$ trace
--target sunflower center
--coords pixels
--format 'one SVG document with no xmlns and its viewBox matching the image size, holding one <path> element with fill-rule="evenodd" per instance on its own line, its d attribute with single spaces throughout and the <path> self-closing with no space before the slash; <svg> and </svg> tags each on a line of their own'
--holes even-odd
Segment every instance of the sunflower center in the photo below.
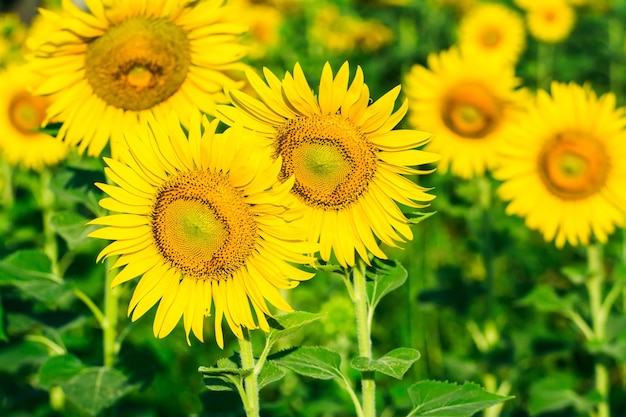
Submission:
<svg viewBox="0 0 626 417">
<path fill-rule="evenodd" d="M 333 115 L 316 115 L 312 117 L 302 117 L 290 120 L 278 129 L 276 139 L 276 154 L 283 156 L 282 179 L 295 175 L 294 193 L 308 205 L 328 210 L 340 210 L 357 201 L 366 191 L 375 174 L 377 160 L 375 150 L 365 137 L 350 121 L 337 114 Z"/>
<path fill-rule="evenodd" d="M 86 79 L 93 89 L 94 93 L 107 103 L 118 108 L 136 111 L 148 109 L 166 100 L 176 92 L 186 79 L 191 59 L 189 41 L 185 32 L 182 28 L 162 18 L 149 18 L 142 16 L 136 16 L 110 28 L 106 33 L 88 44 L 85 63 Z"/>
<path fill-rule="evenodd" d="M 161 255 L 175 268 L 185 275 L 199 279 L 227 279 L 237 270 L 245 265 L 246 260 L 252 253 L 256 245 L 257 229 L 253 216 L 241 193 L 231 185 L 224 174 L 198 170 L 179 174 L 169 179 L 159 189 L 152 213 L 152 231 L 156 246 Z"/>
<path fill-rule="evenodd" d="M 442 107 L 442 118 L 445 125 L 452 131 L 462 137 L 474 139 L 483 138 L 493 131 L 497 126 L 501 116 L 499 107 L 500 103 L 487 88 L 480 84 L 476 83 L 462 84 L 451 90 Z"/>
<path fill-rule="evenodd" d="M 539 172 L 544 182 L 550 191 L 557 196 L 564 199 L 581 199 L 596 193 L 605 184 L 610 166 L 610 161 L 602 144 L 596 140 L 573 133 L 559 134 L 553 141 L 547 143 L 540 155 Z"/>
<path fill-rule="evenodd" d="M 481 41 L 484 46 L 488 48 L 494 48 L 499 45 L 502 38 L 500 31 L 494 28 L 488 28 L 483 32 L 481 37 Z"/>
<path fill-rule="evenodd" d="M 36 128 L 40 126 L 46 116 L 47 102 L 44 97 L 34 96 L 25 91 L 14 95 L 9 102 L 9 110 L 8 114 L 11 125 L 20 132 L 25 135 L 33 135 L 37 134 Z"/>
</svg>

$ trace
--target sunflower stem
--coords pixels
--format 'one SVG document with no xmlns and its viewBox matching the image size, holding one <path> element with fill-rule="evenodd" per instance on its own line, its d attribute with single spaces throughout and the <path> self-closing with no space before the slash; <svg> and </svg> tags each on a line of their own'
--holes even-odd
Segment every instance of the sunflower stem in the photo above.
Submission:
<svg viewBox="0 0 626 417">
<path fill-rule="evenodd" d="M 547 90 L 549 87 L 552 80 L 554 57 L 554 45 L 549 43 L 539 42 L 537 52 L 537 89 L 542 89 Z"/>
<path fill-rule="evenodd" d="M 603 288 L 605 277 L 602 246 L 597 243 L 587 246 L 588 266 L 590 276 L 586 284 L 589 297 L 593 336 L 596 342 L 602 342 L 605 337 L 606 324 L 611 304 L 603 302 Z M 594 366 L 595 374 L 595 388 L 602 398 L 597 407 L 596 417 L 610 417 L 609 398 L 609 394 L 610 384 L 608 370 L 605 364 L 597 358 Z"/>
<path fill-rule="evenodd" d="M 50 169 L 44 168 L 40 175 L 40 179 L 41 183 L 39 201 L 42 212 L 44 239 L 44 251 L 51 261 L 51 271 L 53 275 L 60 277 L 60 271 L 58 261 L 58 247 L 56 235 L 51 220 L 54 213 L 55 197 L 54 193 L 50 189 L 50 184 L 52 175 Z"/>
<path fill-rule="evenodd" d="M 12 207 L 14 203 L 13 175 L 12 166 L 6 161 L 2 158 L 1 165 L 2 173 L 2 177 L 0 186 L 2 187 L 2 205 L 8 209 Z"/>
<path fill-rule="evenodd" d="M 260 413 L 259 400 L 258 378 L 258 373 L 255 367 L 255 362 L 251 337 L 249 330 L 244 328 L 243 338 L 239 339 L 241 363 L 242 369 L 251 371 L 244 377 L 245 398 L 242 396 L 242 401 L 244 405 L 245 412 L 247 417 L 259 417 Z"/>
<path fill-rule="evenodd" d="M 355 312 L 357 329 L 358 345 L 359 356 L 372 359 L 371 326 L 370 307 L 368 303 L 368 299 L 366 289 L 365 263 L 359 259 L 356 265 L 352 270 L 354 293 Z M 364 417 L 372 417 L 376 416 L 375 400 L 375 391 L 376 389 L 374 375 L 374 371 L 364 371 L 362 374 L 362 408 Z"/>
<path fill-rule="evenodd" d="M 119 348 L 117 341 L 117 327 L 119 292 L 119 288 L 112 288 L 112 282 L 115 276 L 114 270 L 113 266 L 114 262 L 112 258 L 105 259 L 105 275 L 106 273 L 104 292 L 104 317 L 102 329 L 103 333 L 103 346 L 104 366 L 108 368 L 113 368 L 115 364 L 117 355 Z"/>
</svg>

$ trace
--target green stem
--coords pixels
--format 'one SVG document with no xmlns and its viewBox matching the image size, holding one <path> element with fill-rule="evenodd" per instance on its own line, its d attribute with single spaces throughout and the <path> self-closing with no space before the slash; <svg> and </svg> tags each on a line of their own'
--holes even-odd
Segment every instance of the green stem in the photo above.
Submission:
<svg viewBox="0 0 626 417">
<path fill-rule="evenodd" d="M 537 74 L 536 85 L 537 89 L 548 89 L 552 80 L 554 57 L 554 45 L 542 42 L 539 42 L 537 52 Z"/>
<path fill-rule="evenodd" d="M 108 368 L 113 368 L 115 364 L 119 346 L 117 339 L 117 326 L 119 299 L 119 288 L 112 288 L 111 286 L 113 279 L 116 275 L 112 267 L 114 260 L 108 257 L 105 261 L 105 269 L 104 306 L 104 319 L 102 323 L 103 339 L 103 346 L 104 366 Z"/>
<path fill-rule="evenodd" d="M 74 288 L 73 291 L 74 295 L 84 303 L 89 309 L 92 313 L 96 319 L 100 328 L 104 330 L 106 320 L 104 315 L 97 305 L 82 291 L 78 288 Z"/>
<path fill-rule="evenodd" d="M 605 277 L 603 262 L 602 246 L 598 243 L 587 246 L 588 266 L 590 277 L 586 284 L 589 297 L 592 328 L 595 340 L 599 342 L 603 341 L 605 337 L 606 324 L 608 317 L 608 312 L 603 301 L 603 288 Z M 596 358 L 595 369 L 595 388 L 602 397 L 602 401 L 598 404 L 597 409 L 596 417 L 610 417 L 609 398 L 609 391 L 610 387 L 608 370 L 605 365 Z"/>
<path fill-rule="evenodd" d="M 242 396 L 242 401 L 244 405 L 245 412 L 247 417 L 259 417 L 260 413 L 259 400 L 259 392 L 257 376 L 260 371 L 255 368 L 255 362 L 252 343 L 249 330 L 244 328 L 244 337 L 239 340 L 241 363 L 242 369 L 251 371 L 244 377 L 245 398 Z"/>
<path fill-rule="evenodd" d="M 358 344 L 359 356 L 372 359 L 371 328 L 371 324 L 367 294 L 366 290 L 365 263 L 360 259 L 352 270 L 354 293 L 355 312 L 357 329 Z M 362 373 L 362 407 L 364 417 L 372 417 L 376 416 L 375 400 L 375 393 L 376 389 L 374 376 L 374 372 L 367 371 Z"/>
<path fill-rule="evenodd" d="M 51 174 L 50 169 L 43 169 L 40 175 L 41 184 L 39 200 L 42 212 L 43 219 L 44 243 L 44 251 L 48 256 L 51 262 L 51 271 L 53 275 L 60 276 L 60 271 L 58 261 L 58 247 L 56 234 L 52 226 L 51 220 L 54 213 L 55 197 L 54 193 L 50 190 Z"/>
<path fill-rule="evenodd" d="M 14 203 L 13 175 L 12 177 L 13 169 L 4 159 L 1 163 L 2 173 L 2 183 L 0 184 L 2 188 L 2 205 L 7 208 L 11 208 Z"/>
</svg>

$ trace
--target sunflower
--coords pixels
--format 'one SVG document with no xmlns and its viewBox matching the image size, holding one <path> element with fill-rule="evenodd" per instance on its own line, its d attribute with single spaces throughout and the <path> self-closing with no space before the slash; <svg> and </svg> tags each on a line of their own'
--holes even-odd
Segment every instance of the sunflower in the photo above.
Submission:
<svg viewBox="0 0 626 417">
<path fill-rule="evenodd" d="M 547 242 L 554 240 L 557 247 L 563 247 L 566 241 L 573 245 L 589 243 L 591 233 L 601 242 L 605 242 L 616 226 L 623 226 L 626 209 L 626 198 L 623 192 L 626 186 L 626 166 L 622 163 L 626 158 L 626 118 L 623 107 L 616 109 L 616 97 L 611 93 L 597 97 L 590 87 L 553 82 L 551 88 L 551 96 L 544 90 L 539 90 L 535 101 L 503 147 L 503 162 L 494 175 L 503 182 L 499 189 L 500 196 L 509 203 L 507 213 L 525 217 L 527 226 L 540 231 Z"/>
<path fill-rule="evenodd" d="M 526 8 L 527 14 L 526 19 L 529 32 L 533 37 L 543 42 L 554 43 L 562 41 L 569 35 L 574 25 L 576 17 L 575 11 L 572 5 L 565 0 L 527 0 L 522 6 Z"/>
<path fill-rule="evenodd" d="M 55 117 L 64 122 L 58 136 L 71 145 L 77 145 L 80 154 L 86 150 L 89 155 L 99 156 L 111 138 L 111 145 L 121 141 L 122 131 L 144 122 L 150 114 L 161 120 L 174 109 L 184 123 L 188 123 L 188 116 L 196 107 L 209 114 L 213 111 L 215 103 L 224 100 L 223 87 L 234 87 L 241 84 L 231 78 L 231 73 L 241 70 L 244 65 L 237 61 L 244 56 L 245 48 L 237 42 L 243 27 L 225 21 L 229 8 L 222 6 L 223 0 L 200 1 L 134 0 L 87 1 L 88 12 L 81 11 L 69 0 L 63 0 L 61 11 L 57 12 L 41 9 L 39 13 L 56 29 L 29 43 L 38 46 L 31 57 L 32 65 L 45 81 L 34 90 L 35 94 L 49 96 L 53 102 L 48 109 L 46 122 Z"/>
<path fill-rule="evenodd" d="M 431 134 L 413 130 L 392 130 L 404 116 L 407 110 L 406 102 L 394 113 L 394 103 L 400 91 L 399 85 L 371 105 L 369 90 L 364 82 L 362 69 L 358 66 L 353 80 L 349 87 L 349 65 L 345 62 L 334 77 L 330 65 L 326 63 L 322 72 L 318 98 L 314 95 L 299 64 L 295 65 L 293 75 L 288 71 L 282 81 L 266 68 L 264 72 L 267 83 L 252 71 L 247 72 L 248 80 L 261 99 L 254 98 L 240 91 L 233 91 L 229 93 L 234 106 L 218 106 L 218 117 L 231 126 L 238 122 L 264 136 L 264 142 L 283 162 L 280 177 L 284 180 L 295 175 L 295 183 L 292 192 L 305 210 L 303 221 L 308 227 L 307 240 L 320 243 L 320 256 L 328 262 L 332 251 L 341 266 L 352 266 L 355 262 L 355 251 L 368 263 L 368 253 L 380 258 L 386 257 L 375 238 L 390 247 L 413 237 L 406 218 L 396 203 L 412 207 L 425 207 L 422 203 L 434 199 L 426 190 L 407 179 L 401 174 L 422 174 L 431 172 L 409 167 L 436 162 L 439 156 L 415 148 L 426 143 Z"/>
<path fill-rule="evenodd" d="M 45 112 L 49 103 L 46 98 L 32 95 L 26 88 L 31 81 L 33 76 L 24 65 L 11 66 L 0 74 L 0 123 L 0 152 L 11 165 L 19 165 L 28 169 L 40 170 L 47 166 L 53 165 L 64 159 L 67 154 L 67 146 L 49 135 L 36 131 L 45 117 Z"/>
<path fill-rule="evenodd" d="M 149 119 L 146 126 L 137 128 L 138 135 L 128 140 L 138 146 L 128 147 L 130 153 L 122 162 L 106 157 L 105 175 L 116 185 L 96 184 L 109 196 L 100 201 L 100 206 L 116 213 L 95 219 L 90 223 L 105 226 L 91 233 L 90 237 L 114 240 L 98 255 L 98 260 L 120 254 L 112 268 L 123 267 L 111 283 L 114 287 L 141 275 L 127 310 L 134 322 L 158 302 L 153 328 L 156 337 L 164 337 L 170 333 L 182 317 L 188 343 L 190 331 L 202 342 L 204 318 L 214 310 L 216 343 L 223 348 L 222 321 L 224 317 L 236 337 L 242 338 L 242 327 L 270 330 L 265 315 L 271 315 L 266 300 L 279 309 L 292 310 L 279 291 L 295 287 L 299 281 L 308 279 L 313 275 L 292 265 L 311 263 L 311 258 L 302 254 L 311 251 L 311 245 L 300 240 L 301 231 L 293 226 L 293 220 L 299 213 L 286 207 L 294 180 L 278 182 L 281 160 L 273 160 L 267 149 L 260 149 L 243 130 L 232 128 L 222 134 L 215 134 L 217 122 L 192 120 L 187 138 L 177 118 L 172 114 L 164 126 Z"/>
<path fill-rule="evenodd" d="M 428 56 L 428 68 L 420 65 L 414 65 L 406 77 L 406 92 L 410 106 L 409 122 L 417 128 L 433 132 L 433 138 L 427 149 L 440 153 L 442 159 L 438 166 L 440 172 L 444 173 L 450 170 L 453 174 L 466 179 L 478 175 L 483 175 L 485 171 L 494 167 L 497 160 L 496 153 L 499 142 L 508 134 L 510 122 L 521 111 L 524 95 L 521 90 L 515 90 L 520 81 L 514 77 L 514 67 L 476 55 L 464 56 L 457 47 Z"/>
<path fill-rule="evenodd" d="M 525 32 L 524 21 L 518 13 L 506 6 L 494 3 L 481 3 L 470 10 L 460 21 L 458 35 L 458 44 L 465 55 L 477 54 L 490 56 L 508 62 L 516 62 L 525 47 Z"/>
</svg>

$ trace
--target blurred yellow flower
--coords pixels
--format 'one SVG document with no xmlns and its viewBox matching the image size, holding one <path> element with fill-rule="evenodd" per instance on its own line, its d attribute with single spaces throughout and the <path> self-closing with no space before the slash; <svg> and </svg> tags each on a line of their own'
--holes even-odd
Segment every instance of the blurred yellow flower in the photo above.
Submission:
<svg viewBox="0 0 626 417">
<path fill-rule="evenodd" d="M 547 241 L 554 241 L 557 247 L 563 247 L 566 242 L 572 245 L 588 245 L 592 236 L 604 243 L 617 226 L 623 226 L 626 212 L 626 164 L 626 116 L 623 108 L 616 108 L 616 97 L 612 93 L 597 97 L 590 87 L 553 82 L 550 94 L 543 90 L 538 91 L 535 101 L 524 118 L 520 120 L 503 147 L 503 157 L 501 166 L 493 175 L 504 182 L 499 189 L 500 196 L 509 203 L 506 210 L 508 214 L 514 214 L 524 217 L 529 228 L 539 230 Z"/>
<path fill-rule="evenodd" d="M 310 32 L 311 40 L 333 53 L 344 53 L 359 49 L 365 52 L 372 52 L 378 50 L 391 42 L 394 36 L 393 31 L 377 20 L 373 19 L 364 20 L 356 16 L 342 14 L 338 7 L 332 4 L 325 4 L 316 13 Z"/>
<path fill-rule="evenodd" d="M 427 142 L 429 133 L 412 130 L 393 130 L 405 115 L 407 108 L 406 102 L 394 112 L 395 101 L 400 91 L 399 85 L 374 103 L 370 103 L 369 89 L 364 82 L 362 69 L 358 66 L 352 82 L 349 86 L 349 67 L 345 62 L 334 77 L 329 63 L 323 67 L 318 97 L 314 95 L 299 64 L 295 65 L 293 75 L 287 72 L 282 82 L 269 69 L 264 69 L 265 81 L 251 71 L 247 73 L 249 81 L 261 99 L 257 99 L 238 91 L 231 91 L 231 99 L 235 107 L 218 106 L 218 116 L 229 125 L 239 123 L 265 137 L 264 143 L 283 161 L 281 176 L 283 181 L 295 175 L 295 184 L 292 191 L 305 211 L 303 222 L 307 228 L 306 237 L 310 242 L 320 242 L 320 256 L 329 262 L 332 251 L 341 266 L 355 265 L 355 250 L 365 262 L 369 262 L 369 253 L 379 258 L 387 258 L 376 240 L 392 247 L 413 237 L 408 221 L 397 204 L 418 208 L 435 197 L 404 176 L 431 172 L 412 167 L 437 162 L 438 155 L 413 149 Z"/>
<path fill-rule="evenodd" d="M 447 8 L 451 8 L 458 12 L 458 13 L 462 15 L 468 11 L 475 6 L 478 0 L 430 0 L 431 4 L 430 8 L 431 7 Z"/>
<path fill-rule="evenodd" d="M 45 117 L 46 109 L 49 103 L 46 98 L 33 95 L 26 89 L 34 77 L 23 64 L 7 67 L 0 75 L 0 134 L 0 153 L 10 164 L 19 166 L 29 169 L 40 170 L 47 166 L 57 164 L 67 156 L 67 145 L 49 135 L 35 131 Z"/>
<path fill-rule="evenodd" d="M 25 39 L 27 31 L 27 27 L 15 13 L 0 13 L 0 67 L 4 67 L 8 64 L 21 61 L 23 58 L 21 54 L 21 49 Z"/>
<path fill-rule="evenodd" d="M 495 3 L 481 3 L 471 9 L 460 21 L 458 32 L 458 43 L 463 54 L 468 55 L 481 54 L 508 62 L 515 63 L 525 48 L 526 35 L 524 21 L 518 13 L 506 6 Z"/>
<path fill-rule="evenodd" d="M 160 119 L 175 110 L 184 124 L 196 107 L 210 114 L 216 102 L 224 101 L 223 87 L 235 88 L 239 85 L 228 73 L 245 67 L 239 60 L 245 55 L 245 47 L 238 42 L 244 27 L 224 22 L 229 9 L 222 6 L 221 1 L 170 1 L 112 0 L 105 3 L 89 0 L 87 12 L 80 10 L 69 0 L 62 0 L 63 10 L 57 12 L 41 9 L 42 15 L 55 30 L 38 36 L 34 43 L 38 45 L 32 60 L 33 67 L 45 80 L 33 91 L 39 95 L 50 96 L 52 103 L 48 109 L 46 122 L 55 117 L 64 122 L 58 135 L 69 144 L 77 146 L 80 153 L 86 151 L 90 155 L 99 155 L 110 140 L 114 157 L 116 144 L 122 144 L 122 132 L 144 122 L 151 114 Z"/>
<path fill-rule="evenodd" d="M 191 331 L 202 342 L 205 317 L 214 314 L 216 343 L 223 348 L 222 322 L 224 318 L 237 338 L 243 338 L 242 328 L 270 330 L 265 315 L 272 315 L 266 301 L 283 311 L 292 310 L 279 291 L 294 288 L 301 281 L 311 278 L 313 274 L 296 268 L 294 264 L 309 264 L 313 259 L 303 253 L 315 251 L 300 239 L 301 231 L 289 224 L 298 213 L 288 211 L 287 203 L 294 200 L 289 195 L 293 181 L 278 182 L 281 160 L 273 161 L 267 148 L 261 150 L 248 132 L 233 128 L 222 134 L 215 134 L 217 121 L 210 123 L 196 113 L 187 136 L 173 113 L 163 125 L 151 119 L 133 133 L 127 132 L 128 137 L 136 135 L 129 145 L 132 156 L 123 163 L 106 157 L 105 173 L 114 185 L 96 184 L 108 195 L 99 205 L 115 213 L 92 220 L 91 224 L 106 226 L 90 233 L 90 237 L 113 240 L 99 255 L 98 260 L 120 254 L 112 268 L 122 268 L 111 284 L 116 286 L 140 276 L 127 311 L 135 321 L 158 303 L 153 325 L 154 336 L 161 338 L 167 336 L 182 319 L 188 343 Z"/>
<path fill-rule="evenodd" d="M 536 39 L 544 42 L 553 43 L 562 41 L 568 37 L 575 23 L 576 15 L 574 8 L 565 0 L 520 0 L 522 7 L 526 8 L 526 19 L 529 33 Z"/>
<path fill-rule="evenodd" d="M 253 59 L 263 57 L 269 49 L 277 47 L 280 39 L 279 32 L 283 19 L 283 13 L 275 7 L 269 4 L 259 3 L 249 0 L 230 0 L 229 3 L 236 11 L 233 16 L 233 21 L 236 17 L 238 23 L 245 25 L 248 29 L 248 33 L 250 40 L 250 47 L 248 52 L 248 56 Z"/>
<path fill-rule="evenodd" d="M 428 56 L 428 68 L 420 65 L 414 65 L 406 77 L 406 86 L 405 93 L 409 100 L 409 122 L 416 128 L 433 132 L 433 138 L 426 148 L 440 154 L 442 158 L 437 169 L 444 174 L 449 170 L 455 175 L 466 179 L 484 174 L 486 170 L 493 169 L 497 161 L 497 149 L 500 143 L 509 132 L 512 121 L 521 110 L 525 97 L 523 90 L 516 90 L 521 81 L 515 77 L 513 65 L 505 65 L 499 60 L 491 60 L 477 55 L 463 56 L 457 47 Z"/>
</svg>

